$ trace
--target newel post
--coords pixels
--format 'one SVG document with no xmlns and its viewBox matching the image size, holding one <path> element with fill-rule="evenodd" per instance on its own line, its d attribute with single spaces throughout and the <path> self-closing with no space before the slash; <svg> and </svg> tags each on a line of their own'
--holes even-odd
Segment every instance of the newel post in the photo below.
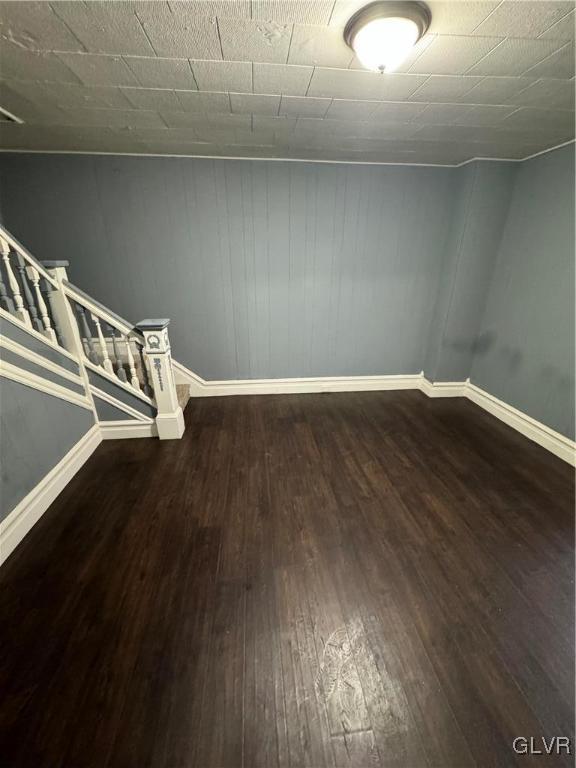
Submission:
<svg viewBox="0 0 576 768">
<path fill-rule="evenodd" d="M 138 323 L 136 327 L 144 335 L 144 355 L 152 381 L 155 399 L 158 411 L 156 419 L 159 439 L 178 439 L 182 437 L 185 428 L 183 412 L 178 402 L 176 386 L 173 373 L 168 332 L 169 319 L 147 319 Z"/>
<path fill-rule="evenodd" d="M 75 316 L 64 292 L 63 284 L 67 279 L 67 269 L 69 262 L 65 260 L 50 261 L 46 260 L 41 262 L 50 275 L 58 284 L 58 290 L 52 292 L 50 299 L 50 304 L 54 319 L 63 341 L 63 345 L 66 350 L 78 357 L 82 356 L 83 349 Z"/>
</svg>

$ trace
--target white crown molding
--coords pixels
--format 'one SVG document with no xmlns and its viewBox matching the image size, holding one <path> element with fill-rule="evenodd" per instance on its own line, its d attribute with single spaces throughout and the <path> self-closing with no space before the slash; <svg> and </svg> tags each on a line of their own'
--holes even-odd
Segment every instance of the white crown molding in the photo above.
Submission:
<svg viewBox="0 0 576 768">
<path fill-rule="evenodd" d="M 24 385 L 79 406 L 88 410 L 92 410 L 92 406 L 88 398 L 69 389 L 52 382 L 38 375 L 16 366 L 10 363 L 0 360 L 0 377 L 4 377 Z"/>
<path fill-rule="evenodd" d="M 0 524 L 0 564 L 2 564 L 10 554 L 88 459 L 100 443 L 102 438 L 98 425 L 94 425 L 68 452 L 48 474 L 25 496 L 8 516 Z"/>
<path fill-rule="evenodd" d="M 466 397 L 466 382 L 432 382 L 430 381 L 422 375 L 421 384 L 421 391 L 429 397 L 434 398 L 461 397 Z"/>
<path fill-rule="evenodd" d="M 233 156 L 216 155 L 173 154 L 113 152 L 66 150 L 44 150 L 0 148 L 0 153 L 11 154 L 83 155 L 88 156 L 137 157 L 148 158 L 180 158 L 222 160 L 287 162 L 315 163 L 326 164 L 394 166 L 445 168 L 459 168 L 474 162 L 505 162 L 520 163 L 574 143 L 576 138 L 533 154 L 524 158 L 509 158 L 476 156 L 459 163 L 421 163 L 348 160 L 333 160 L 306 158 Z"/>
<path fill-rule="evenodd" d="M 121 439 L 149 438 L 158 436 L 158 432 L 155 422 L 146 423 L 129 420 L 124 421 L 120 420 L 118 421 L 100 421 L 99 424 L 102 440 Z"/>
</svg>

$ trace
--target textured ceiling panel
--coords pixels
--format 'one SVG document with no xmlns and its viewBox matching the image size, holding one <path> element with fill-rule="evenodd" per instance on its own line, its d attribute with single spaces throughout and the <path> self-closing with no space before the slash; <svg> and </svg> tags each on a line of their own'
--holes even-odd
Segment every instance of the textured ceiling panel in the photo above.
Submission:
<svg viewBox="0 0 576 768">
<path fill-rule="evenodd" d="M 456 75 L 465 73 L 501 42 L 498 38 L 479 37 L 475 38 L 456 36 L 437 36 L 411 67 L 410 72 L 433 74 L 443 74 Z"/>
<path fill-rule="evenodd" d="M 476 104 L 491 104 L 496 105 L 512 103 L 515 95 L 534 82 L 533 78 L 505 77 L 487 77 L 479 80 L 481 81 L 458 100 Z"/>
<path fill-rule="evenodd" d="M 346 99 L 375 100 L 401 100 L 409 97 L 427 79 L 425 76 L 392 74 L 385 76 L 376 73 L 361 71 L 315 68 L 308 92 L 312 96 L 330 97 Z"/>
<path fill-rule="evenodd" d="M 378 74 L 366 71 L 343 41 L 342 32 L 349 17 L 368 0 L 106 0 L 33 2 L 0 2 L 0 105 L 24 121 L 23 125 L 0 123 L 0 147 L 49 150 L 177 153 L 386 162 L 458 163 L 474 157 L 523 158 L 574 137 L 574 2 L 512 0 L 429 2 L 433 20 L 429 30 L 394 74 Z"/>
<path fill-rule="evenodd" d="M 288 116 L 322 118 L 324 117 L 331 103 L 331 99 L 327 99 L 307 97 L 282 96 L 279 114 Z"/>
<path fill-rule="evenodd" d="M 58 16 L 74 34 L 86 50 L 95 53 L 126 54 L 148 56 L 154 56 L 154 51 L 138 19 L 130 7 L 122 3 L 94 2 L 89 3 L 79 2 L 53 2 L 52 7 Z M 57 47 L 56 50 L 67 50 Z"/>
<path fill-rule="evenodd" d="M 0 2 L 0 34 L 4 40 L 8 40 L 23 48 L 37 50 L 81 51 L 85 48 L 80 41 L 61 20 L 54 13 L 49 3 L 45 2 L 12 2 Z"/>
<path fill-rule="evenodd" d="M 252 64 L 248 62 L 199 61 L 190 61 L 198 89 L 210 91 L 252 92 Z"/>
<path fill-rule="evenodd" d="M 253 67 L 254 75 L 254 93 L 289 95 L 297 96 L 306 95 L 313 71 L 313 67 L 279 65 L 255 63 Z"/>
<path fill-rule="evenodd" d="M 316 26 L 294 25 L 288 60 L 288 64 L 320 66 L 327 67 L 348 68 L 354 58 L 352 50 L 345 44 L 340 29 Z"/>
<path fill-rule="evenodd" d="M 463 77 L 443 75 L 433 75 L 409 97 L 411 101 L 426 102 L 445 102 L 458 101 L 460 97 L 467 93 L 482 81 L 482 77 Z"/>
<path fill-rule="evenodd" d="M 532 2 L 528 0 L 522 0 L 518 2 L 503 2 L 474 30 L 474 34 L 529 38 L 536 38 L 569 13 L 573 6 L 570 2 L 557 3 L 550 0 L 546 2 Z"/>
<path fill-rule="evenodd" d="M 134 74 L 127 65 L 123 58 L 118 56 L 108 56 L 92 54 L 58 53 L 58 57 L 65 66 L 85 85 L 116 85 L 135 86 L 139 84 Z M 148 59 L 141 59 L 147 62 Z"/>
<path fill-rule="evenodd" d="M 136 79 L 136 84 L 146 88 L 160 88 L 194 90 L 198 87 L 188 60 L 183 59 L 173 59 L 138 57 L 125 57 L 124 61 Z"/>
<path fill-rule="evenodd" d="M 231 108 L 233 113 L 238 113 L 268 115 L 277 115 L 279 110 L 281 97 L 277 95 L 247 94 L 237 93 L 230 93 Z"/>
<path fill-rule="evenodd" d="M 283 24 L 297 23 L 313 25 L 324 25 L 328 24 L 334 4 L 334 0 L 252 0 L 252 18 L 276 21 Z"/>
<path fill-rule="evenodd" d="M 287 58 L 292 34 L 292 25 L 280 24 L 274 21 L 259 21 L 231 19 L 221 19 L 218 24 L 223 55 L 225 60 L 245 60 L 275 63 L 285 63 Z"/>
<path fill-rule="evenodd" d="M 547 40 L 538 40 L 518 39 L 514 38 L 503 41 L 484 58 L 469 69 L 468 74 L 475 75 L 503 75 L 510 76 L 523 74 L 531 67 L 541 61 L 559 48 L 561 44 L 557 41 Z"/>
</svg>

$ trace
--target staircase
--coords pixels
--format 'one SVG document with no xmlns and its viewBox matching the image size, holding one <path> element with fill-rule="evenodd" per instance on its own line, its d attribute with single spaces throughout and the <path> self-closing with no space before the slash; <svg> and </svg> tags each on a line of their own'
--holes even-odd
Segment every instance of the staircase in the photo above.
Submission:
<svg viewBox="0 0 576 768">
<path fill-rule="evenodd" d="M 92 410 L 104 438 L 143 437 L 158 436 L 161 440 L 181 438 L 184 431 L 183 410 L 189 398 L 190 386 L 185 382 L 177 385 L 168 333 L 169 319 L 147 319 L 133 325 L 72 284 L 68 278 L 68 261 L 38 261 L 4 228 L 0 226 L 0 318 L 3 324 L 0 376 L 34 387 Z"/>
</svg>

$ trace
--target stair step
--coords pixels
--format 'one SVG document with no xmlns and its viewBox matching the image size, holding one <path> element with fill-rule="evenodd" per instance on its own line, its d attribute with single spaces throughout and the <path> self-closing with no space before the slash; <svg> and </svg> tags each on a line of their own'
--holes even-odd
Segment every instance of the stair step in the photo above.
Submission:
<svg viewBox="0 0 576 768">
<path fill-rule="evenodd" d="M 188 384 L 177 384 L 176 387 L 178 400 L 180 407 L 184 410 L 188 401 L 190 398 L 190 388 Z"/>
</svg>

